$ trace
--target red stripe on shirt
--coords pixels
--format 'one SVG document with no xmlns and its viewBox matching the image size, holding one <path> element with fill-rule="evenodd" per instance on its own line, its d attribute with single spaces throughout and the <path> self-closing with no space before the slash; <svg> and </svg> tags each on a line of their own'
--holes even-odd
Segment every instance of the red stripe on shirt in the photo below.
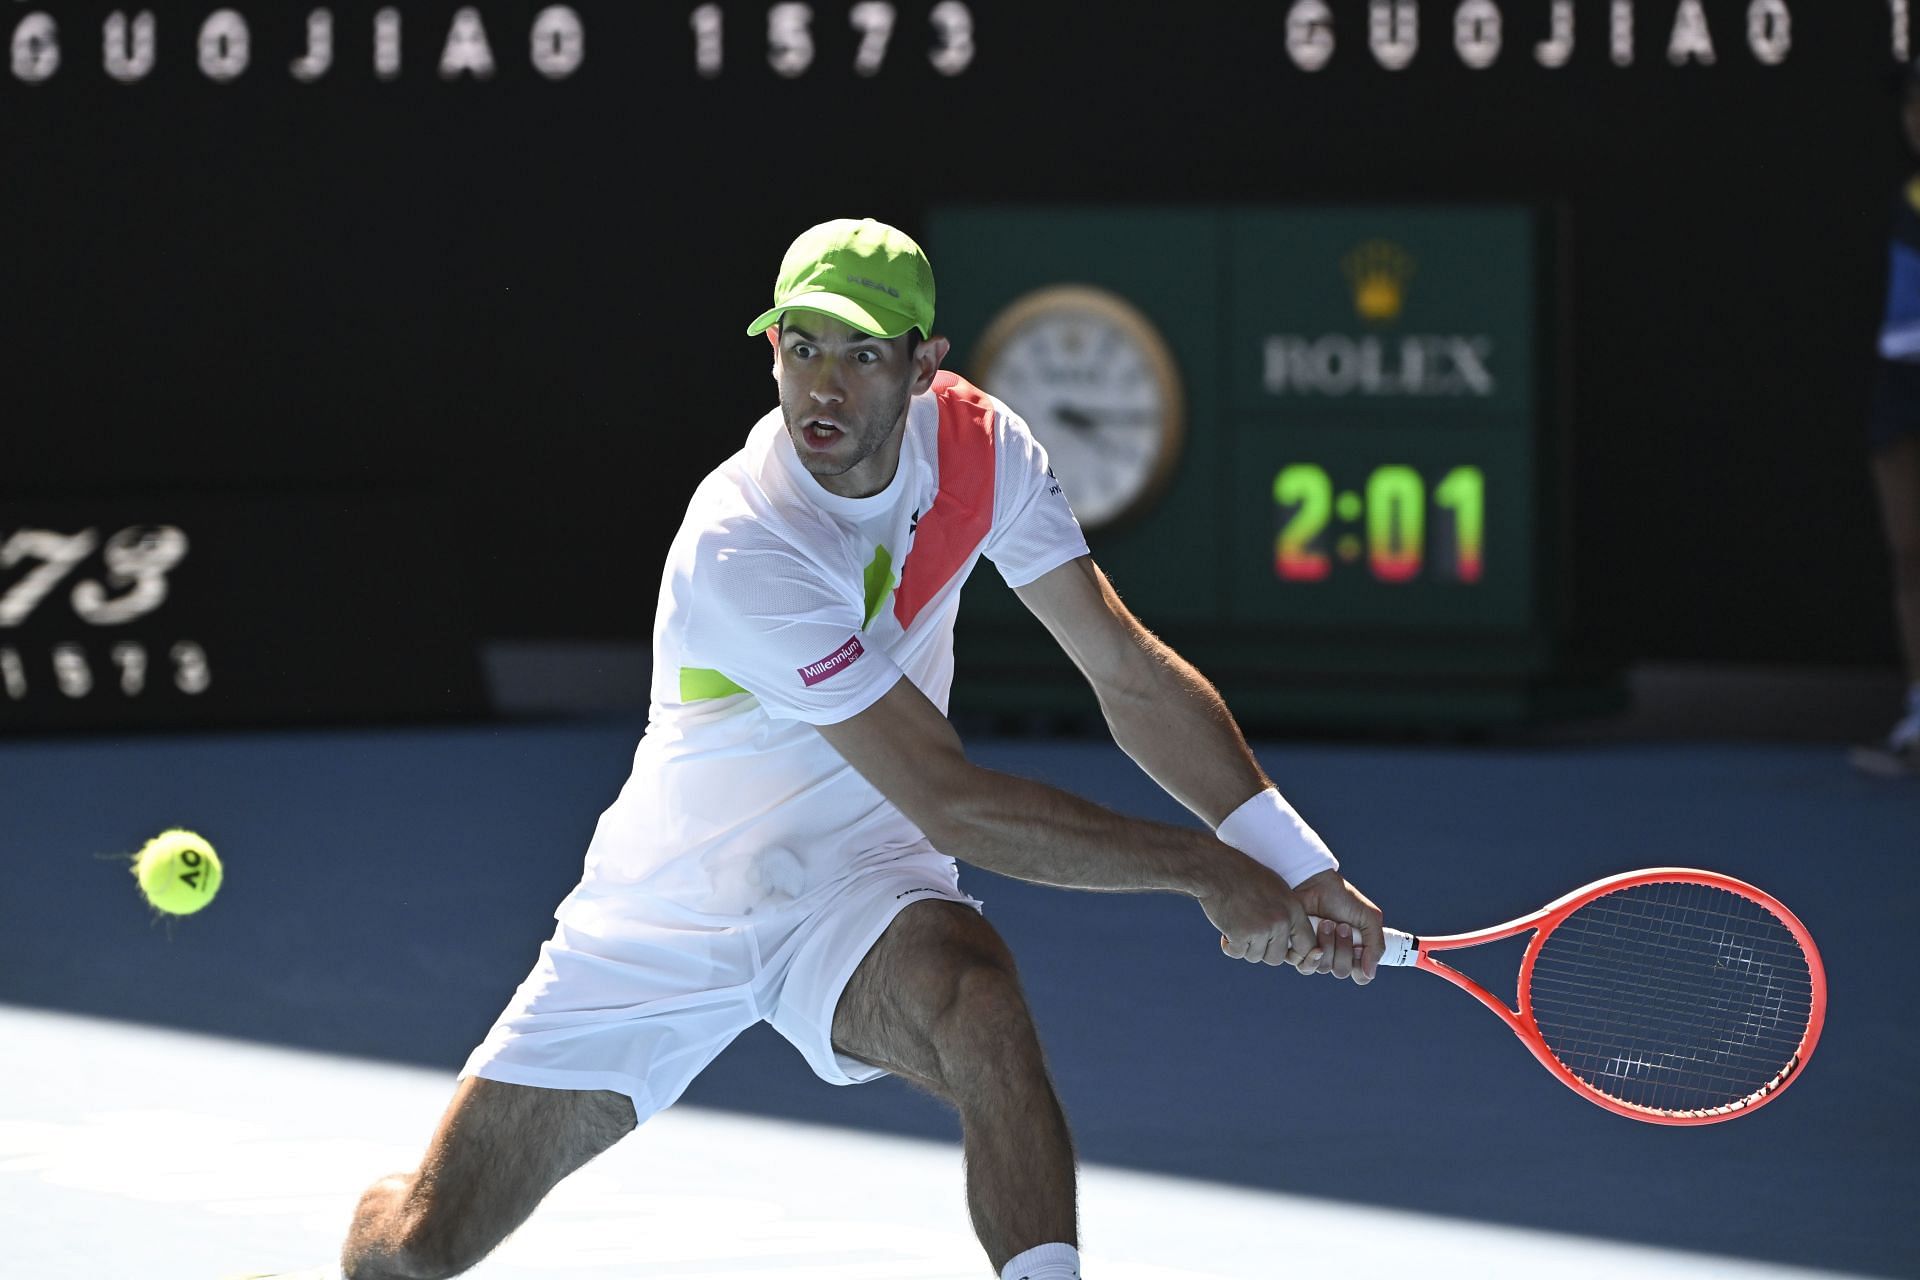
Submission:
<svg viewBox="0 0 1920 1280">
<path fill-rule="evenodd" d="M 994 492 L 993 405 L 982 392 L 949 371 L 937 374 L 932 387 L 938 409 L 938 493 L 921 518 L 894 594 L 894 614 L 903 629 L 909 627 L 922 609 L 957 575 L 986 538 L 991 528 Z"/>
</svg>

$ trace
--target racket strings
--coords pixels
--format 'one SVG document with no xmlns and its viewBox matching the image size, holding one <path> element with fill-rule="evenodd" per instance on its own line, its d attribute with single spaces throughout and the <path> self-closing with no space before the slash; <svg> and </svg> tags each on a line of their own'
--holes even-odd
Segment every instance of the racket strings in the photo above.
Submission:
<svg viewBox="0 0 1920 1280">
<path fill-rule="evenodd" d="M 1659 882 L 1615 891 L 1575 910 L 1544 938 L 1533 967 L 1528 993 L 1534 1020 L 1552 1053 L 1588 1086 L 1624 1102 L 1673 1115 L 1721 1109 L 1767 1091 L 1791 1069 L 1812 1016 L 1814 985 L 1805 954 L 1787 926 L 1763 906 L 1724 888 L 1683 882 Z"/>
</svg>

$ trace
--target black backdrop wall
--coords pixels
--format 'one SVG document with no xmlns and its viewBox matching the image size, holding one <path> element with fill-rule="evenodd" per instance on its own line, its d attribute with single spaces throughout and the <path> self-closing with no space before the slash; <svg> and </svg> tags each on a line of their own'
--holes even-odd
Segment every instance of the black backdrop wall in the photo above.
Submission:
<svg viewBox="0 0 1920 1280">
<path fill-rule="evenodd" d="M 1583 643 L 1617 658 L 1892 664 L 1894 640 L 1862 435 L 1891 201 L 1906 171 L 1887 83 L 1907 40 L 1902 0 L 1399 0 L 1243 4 L 815 3 L 362 4 L 114 7 L 50 2 L 9 6 L 11 72 L 0 77 L 0 499 L 44 512 L 66 500 L 399 489 L 441 510 L 430 546 L 352 551 L 366 575 L 405 570 L 456 584 L 478 636 L 645 638 L 661 554 L 693 484 L 773 401 L 764 345 L 742 335 L 792 234 L 823 217 L 870 214 L 918 231 L 934 206 L 952 202 L 1513 202 L 1554 206 L 1569 227 L 1574 610 Z M 1369 38 L 1411 30 L 1418 47 L 1404 66 Z M 301 590 L 297 575 L 264 567 L 259 599 Z M 892 34 L 872 75 L 872 31 L 890 14 Z M 301 526 L 316 545 L 333 536 L 320 517 Z"/>
</svg>

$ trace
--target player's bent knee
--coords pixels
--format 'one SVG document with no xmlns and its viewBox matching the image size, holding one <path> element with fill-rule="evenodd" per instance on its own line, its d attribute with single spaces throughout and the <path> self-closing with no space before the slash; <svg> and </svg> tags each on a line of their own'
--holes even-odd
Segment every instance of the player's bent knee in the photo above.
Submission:
<svg viewBox="0 0 1920 1280">
<path fill-rule="evenodd" d="M 954 973 L 950 997 L 930 1030 L 941 1068 L 941 1084 L 953 1091 L 963 1091 L 982 1079 L 1003 1080 L 1040 1069 L 1039 1045 L 1029 1009 L 1012 967 L 989 962 L 968 964 Z"/>
<path fill-rule="evenodd" d="M 490 1238 L 473 1238 L 450 1213 L 430 1205 L 411 1206 L 403 1215 L 381 1263 L 385 1273 L 407 1280 L 448 1280 L 472 1268 L 489 1252 L 495 1241 Z"/>
<path fill-rule="evenodd" d="M 430 1192 L 416 1173 L 391 1175 L 376 1182 L 362 1196 L 343 1259 L 346 1280 L 449 1280 L 476 1265 L 495 1242 L 489 1235 L 474 1230 L 475 1224 Z"/>
</svg>

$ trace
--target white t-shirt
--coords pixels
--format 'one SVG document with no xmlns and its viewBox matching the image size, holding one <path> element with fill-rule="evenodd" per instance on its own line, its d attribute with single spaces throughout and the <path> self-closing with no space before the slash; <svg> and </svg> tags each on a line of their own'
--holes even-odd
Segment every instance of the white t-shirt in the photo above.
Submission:
<svg viewBox="0 0 1920 1280">
<path fill-rule="evenodd" d="M 658 911 L 736 916 L 792 900 L 857 868 L 927 844 L 923 833 L 844 761 L 813 726 L 840 722 L 871 706 L 903 675 L 945 712 L 953 670 L 953 632 L 961 585 L 983 553 L 1011 586 L 1022 586 L 1088 550 L 1083 535 L 1030 430 L 1005 405 L 944 372 L 910 404 L 897 474 L 884 491 L 863 499 L 832 495 L 804 470 L 776 408 L 754 426 L 744 446 L 699 485 L 666 558 L 655 621 L 650 719 L 627 784 L 599 821 L 581 883 L 555 913 L 572 927 L 602 931 Z"/>
</svg>

